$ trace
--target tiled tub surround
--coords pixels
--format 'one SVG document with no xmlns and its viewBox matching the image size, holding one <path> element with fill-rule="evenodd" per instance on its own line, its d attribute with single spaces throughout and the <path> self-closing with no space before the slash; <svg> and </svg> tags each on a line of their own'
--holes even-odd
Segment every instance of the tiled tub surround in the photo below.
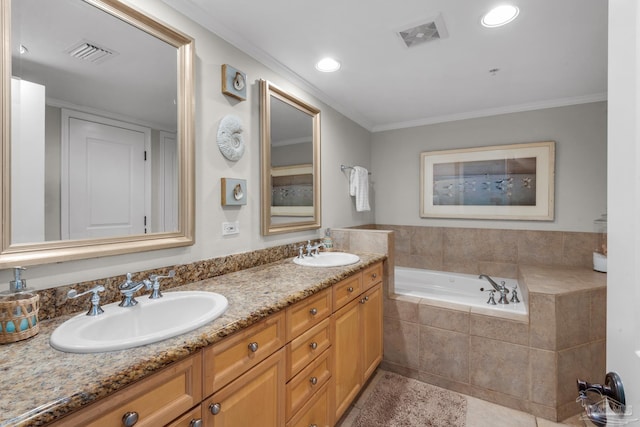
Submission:
<svg viewBox="0 0 640 427">
<path fill-rule="evenodd" d="M 220 275 L 180 287 L 180 290 L 203 290 L 221 293 L 229 299 L 229 307 L 225 314 L 211 323 L 196 330 L 174 338 L 136 348 L 108 353 L 84 354 L 63 353 L 51 348 L 49 342 L 50 333 L 70 316 L 66 315 L 41 322 L 41 333 L 30 339 L 0 347 L 0 426 L 38 426 L 99 399 L 151 374 L 164 366 L 182 359 L 207 346 L 272 314 L 361 270 L 374 263 L 385 259 L 384 254 L 358 253 L 362 259 L 359 263 L 344 267 L 322 268 L 301 267 L 287 259 L 232 273 Z M 87 300 L 84 305 L 76 310 L 86 310 Z"/>
<path fill-rule="evenodd" d="M 383 368 L 554 421 L 563 420 L 579 412 L 582 408 L 574 401 L 577 396 L 576 378 L 601 383 L 605 376 L 606 327 L 606 274 L 592 271 L 592 252 L 597 242 L 597 233 L 588 233 L 377 225 L 335 230 L 332 234 L 337 245 L 345 250 L 373 251 L 387 254 L 385 285 L 389 284 L 389 296 L 384 299 L 384 353 Z M 471 309 L 444 303 L 432 304 L 418 298 L 394 296 L 394 265 L 436 270 L 517 278 L 522 292 L 528 292 L 529 316 L 503 318 L 487 315 L 480 309 Z"/>
<path fill-rule="evenodd" d="M 430 227 L 378 224 L 370 227 L 380 230 L 393 230 L 395 235 L 395 265 L 441 271 L 476 274 L 484 273 L 501 277 L 517 278 L 519 265 L 536 265 L 592 268 L 592 254 L 597 245 L 598 233 L 550 231 L 436 227 Z"/>
<path fill-rule="evenodd" d="M 528 289 L 529 316 L 517 316 L 499 317 L 486 315 L 482 310 L 410 297 L 395 296 L 385 300 L 383 368 L 422 380 L 426 382 L 536 415 L 554 421 L 563 420 L 580 412 L 581 408 L 574 400 L 577 396 L 576 379 L 580 378 L 601 383 L 605 373 L 606 275 L 582 268 L 558 267 L 520 266 L 519 282 L 521 287 Z"/>
</svg>

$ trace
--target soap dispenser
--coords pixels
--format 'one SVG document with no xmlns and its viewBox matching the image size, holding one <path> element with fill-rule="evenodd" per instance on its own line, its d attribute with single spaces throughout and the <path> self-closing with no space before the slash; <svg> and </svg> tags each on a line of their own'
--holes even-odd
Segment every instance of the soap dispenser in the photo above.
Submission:
<svg viewBox="0 0 640 427">
<path fill-rule="evenodd" d="M 14 280 L 11 280 L 9 284 L 9 289 L 11 293 L 14 293 L 27 291 L 27 285 L 26 280 L 21 278 L 22 271 L 27 269 L 23 267 L 14 267 Z"/>
</svg>

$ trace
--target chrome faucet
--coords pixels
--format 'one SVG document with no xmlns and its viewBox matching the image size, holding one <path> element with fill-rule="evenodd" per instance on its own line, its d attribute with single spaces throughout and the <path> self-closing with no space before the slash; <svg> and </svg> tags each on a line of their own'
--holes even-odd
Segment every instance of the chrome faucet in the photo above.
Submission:
<svg viewBox="0 0 640 427">
<path fill-rule="evenodd" d="M 69 290 L 67 293 L 67 299 L 74 299 L 89 293 L 93 294 L 90 300 L 91 302 L 91 306 L 89 310 L 86 314 L 88 316 L 96 316 L 101 314 L 105 311 L 100 307 L 100 299 L 99 292 L 105 291 L 104 286 L 98 285 L 93 288 L 81 293 L 79 293 L 74 289 Z"/>
<path fill-rule="evenodd" d="M 325 247 L 324 243 L 320 242 L 314 245 L 311 245 L 311 241 L 309 240 L 308 240 L 306 248 L 307 254 L 307 256 L 312 256 L 315 251 L 315 255 L 319 255 L 319 248 L 323 248 Z"/>
<path fill-rule="evenodd" d="M 126 281 L 118 286 L 118 288 L 123 296 L 123 298 L 119 306 L 122 307 L 131 307 L 137 305 L 138 303 L 132 295 L 147 284 L 144 281 L 140 282 L 135 282 L 131 280 L 132 274 L 127 272 L 126 277 L 127 277 Z"/>
<path fill-rule="evenodd" d="M 480 274 L 479 277 L 481 279 L 486 279 L 491 285 L 495 291 L 499 292 L 500 296 L 498 303 L 501 304 L 509 304 L 509 300 L 507 299 L 506 295 L 509 291 L 506 286 L 505 282 L 503 281 L 499 284 L 494 281 L 491 277 L 485 274 Z"/>
<path fill-rule="evenodd" d="M 171 278 L 175 277 L 175 270 L 170 270 L 168 274 L 164 276 L 158 275 L 153 275 L 143 281 L 147 290 L 151 289 L 152 291 L 149 296 L 149 299 L 157 299 L 163 296 L 160 290 L 160 285 L 159 280 L 165 278 Z"/>
</svg>

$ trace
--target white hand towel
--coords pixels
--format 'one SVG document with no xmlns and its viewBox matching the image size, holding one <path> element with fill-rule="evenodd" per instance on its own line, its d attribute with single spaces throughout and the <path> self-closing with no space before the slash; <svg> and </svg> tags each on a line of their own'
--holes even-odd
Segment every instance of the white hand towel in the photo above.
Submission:
<svg viewBox="0 0 640 427">
<path fill-rule="evenodd" d="M 350 175 L 350 195 L 355 197 L 356 211 L 360 212 L 365 211 L 370 211 L 369 198 L 368 169 L 358 166 L 354 166 Z"/>
</svg>

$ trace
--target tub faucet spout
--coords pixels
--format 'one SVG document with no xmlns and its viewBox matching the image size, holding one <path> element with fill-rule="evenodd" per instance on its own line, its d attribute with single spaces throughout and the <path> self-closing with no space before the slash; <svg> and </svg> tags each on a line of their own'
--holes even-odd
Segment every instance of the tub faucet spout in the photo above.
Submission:
<svg viewBox="0 0 640 427">
<path fill-rule="evenodd" d="M 500 296 L 498 303 L 501 304 L 508 304 L 509 302 L 506 296 L 506 294 L 510 292 L 503 281 L 501 284 L 496 283 L 491 277 L 485 274 L 480 274 L 479 277 L 481 279 L 486 279 L 491 285 L 495 290 L 499 292 Z"/>
</svg>

